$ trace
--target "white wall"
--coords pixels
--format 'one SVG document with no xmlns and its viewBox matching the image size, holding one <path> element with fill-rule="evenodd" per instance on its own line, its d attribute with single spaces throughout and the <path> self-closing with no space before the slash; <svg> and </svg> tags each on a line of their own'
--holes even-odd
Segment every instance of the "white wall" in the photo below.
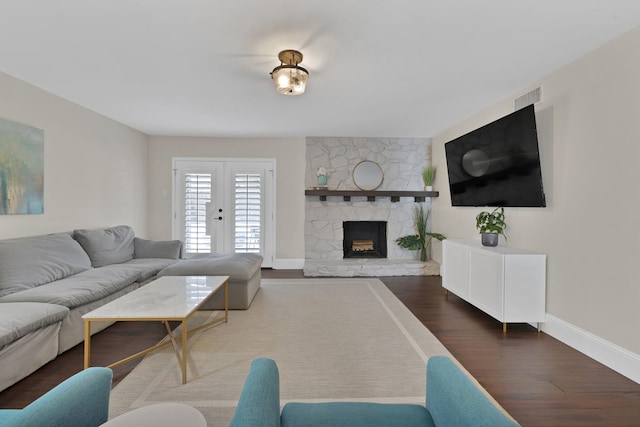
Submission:
<svg viewBox="0 0 640 427">
<path fill-rule="evenodd" d="M 640 146 L 640 32 L 640 28 L 611 42 L 528 87 L 433 139 L 433 158 L 440 171 L 436 184 L 441 196 L 433 202 L 433 229 L 452 237 L 476 237 L 474 216 L 484 208 L 452 208 L 447 183 L 444 143 L 513 111 L 513 99 L 542 84 L 544 101 L 536 106 L 543 176 L 548 208 L 506 208 L 508 245 L 536 250 L 547 254 L 547 308 L 549 329 L 558 327 L 557 335 L 568 334 L 564 339 L 586 340 L 582 350 L 596 342 L 639 366 L 640 284 L 638 265 L 640 253 L 640 237 L 638 214 L 640 210 L 639 172 Z M 434 253 L 441 257 L 438 247 Z"/>
<path fill-rule="evenodd" d="M 147 211 L 146 207 L 147 177 L 146 165 L 147 147 L 146 135 L 49 93 L 0 72 L 0 117 L 44 130 L 44 213 L 40 215 L 0 215 L 0 238 L 5 238 L 72 230 L 76 228 L 91 228 L 127 224 L 132 226 L 138 235 L 144 236 L 147 231 Z"/>
<path fill-rule="evenodd" d="M 297 268 L 301 268 L 304 257 L 304 189 L 305 163 L 305 138 L 295 138 L 270 139 L 262 138 L 206 138 L 184 137 L 157 137 L 150 137 L 149 152 L 149 171 L 150 175 L 149 194 L 149 228 L 152 238 L 162 239 L 171 238 L 171 211 L 172 177 L 171 170 L 173 157 L 268 158 L 275 158 L 277 171 L 276 182 L 276 267 L 281 267 L 290 260 L 296 260 Z"/>
</svg>

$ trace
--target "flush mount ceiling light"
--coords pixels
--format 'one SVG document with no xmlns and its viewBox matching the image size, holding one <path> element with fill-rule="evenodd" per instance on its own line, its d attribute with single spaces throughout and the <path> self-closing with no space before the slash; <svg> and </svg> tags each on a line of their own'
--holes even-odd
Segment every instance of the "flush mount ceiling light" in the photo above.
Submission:
<svg viewBox="0 0 640 427">
<path fill-rule="evenodd" d="M 309 72 L 298 65 L 303 60 L 303 54 L 295 50 L 284 50 L 279 53 L 278 57 L 282 64 L 277 67 L 271 72 L 271 76 L 276 86 L 278 92 L 285 95 L 299 95 L 304 93 L 306 84 L 309 76 Z"/>
</svg>

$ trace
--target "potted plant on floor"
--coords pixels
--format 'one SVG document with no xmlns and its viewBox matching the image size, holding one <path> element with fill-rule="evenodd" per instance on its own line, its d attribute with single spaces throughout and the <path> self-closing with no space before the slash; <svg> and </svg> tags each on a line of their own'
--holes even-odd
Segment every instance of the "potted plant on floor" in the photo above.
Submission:
<svg viewBox="0 0 640 427">
<path fill-rule="evenodd" d="M 499 235 L 502 235 L 506 239 L 504 232 L 506 225 L 504 211 L 504 207 L 497 207 L 491 212 L 482 211 L 476 217 L 476 227 L 481 234 L 482 244 L 485 246 L 490 246 L 494 247 L 498 245 Z"/>
<path fill-rule="evenodd" d="M 433 185 L 435 178 L 436 172 L 436 168 L 435 166 L 429 165 L 422 170 L 422 176 L 424 184 L 425 191 L 433 191 Z"/>
<path fill-rule="evenodd" d="M 446 237 L 443 234 L 428 232 L 429 224 L 430 210 L 425 210 L 421 204 L 414 209 L 414 225 L 418 234 L 400 237 L 395 241 L 400 247 L 411 250 L 420 250 L 420 260 L 424 262 L 428 261 L 429 257 L 432 237 L 442 242 Z"/>
</svg>

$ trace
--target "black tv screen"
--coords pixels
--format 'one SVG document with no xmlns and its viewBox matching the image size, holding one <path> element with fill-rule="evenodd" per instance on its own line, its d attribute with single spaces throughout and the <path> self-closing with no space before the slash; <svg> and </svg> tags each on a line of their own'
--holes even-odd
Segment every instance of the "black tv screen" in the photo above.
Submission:
<svg viewBox="0 0 640 427">
<path fill-rule="evenodd" d="M 471 132 L 446 143 L 445 147 L 452 206 L 546 207 L 542 180 L 534 106 L 530 105 Z"/>
</svg>

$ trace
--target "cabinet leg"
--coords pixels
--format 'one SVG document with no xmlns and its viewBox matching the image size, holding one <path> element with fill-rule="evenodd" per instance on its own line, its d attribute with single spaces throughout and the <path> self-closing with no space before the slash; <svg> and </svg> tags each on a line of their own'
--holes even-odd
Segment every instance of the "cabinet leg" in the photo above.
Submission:
<svg viewBox="0 0 640 427">
<path fill-rule="evenodd" d="M 503 333 L 506 333 L 507 331 L 507 323 L 505 323 L 507 322 L 503 323 Z"/>
</svg>

